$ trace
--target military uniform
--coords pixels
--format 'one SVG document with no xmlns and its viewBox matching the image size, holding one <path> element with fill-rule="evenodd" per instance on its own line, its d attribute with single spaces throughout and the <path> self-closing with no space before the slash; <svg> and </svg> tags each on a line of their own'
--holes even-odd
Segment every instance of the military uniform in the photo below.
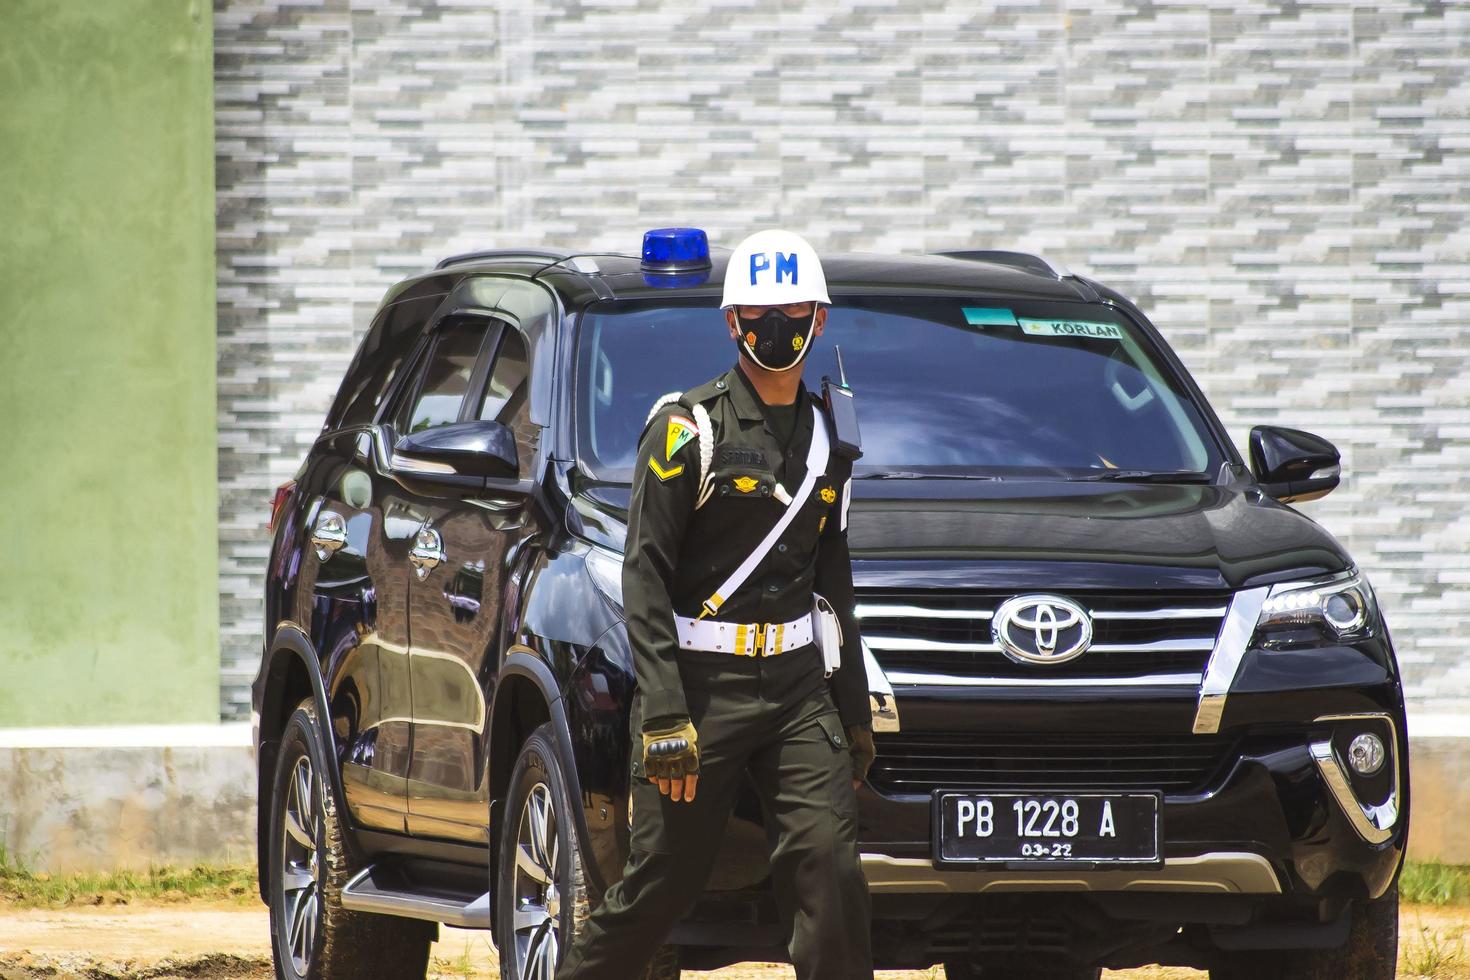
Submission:
<svg viewBox="0 0 1470 980">
<path fill-rule="evenodd" d="M 744 772 L 750 771 L 764 810 L 777 904 L 791 928 L 789 952 L 801 980 L 871 979 L 870 904 L 856 839 L 856 802 L 846 726 L 872 724 L 856 619 L 845 526 L 852 462 L 833 453 L 805 499 L 791 501 L 798 512 L 753 574 L 720 605 L 717 620 L 731 624 L 783 624 L 811 612 L 814 590 L 833 604 L 842 627 L 841 667 L 826 680 L 820 650 L 810 641 L 775 655 L 743 655 L 682 647 L 673 614 L 694 617 L 737 565 L 751 554 L 784 512 L 777 487 L 793 495 L 804 479 L 816 403 L 818 424 L 827 424 L 817 397 L 800 386 L 789 442 L 784 445 L 770 426 L 771 413 L 738 366 L 660 410 L 645 430 L 638 449 L 623 577 L 624 602 L 637 682 L 631 721 L 634 748 L 630 762 L 633 816 L 630 857 L 622 880 L 610 888 L 562 962 L 559 980 L 619 980 L 636 975 L 704 888 Z M 645 719 L 688 716 L 697 732 L 701 763 L 694 801 L 674 802 L 643 775 L 640 733 Z M 695 402 L 706 406 L 714 438 L 709 496 L 698 509 L 700 458 Z M 757 646 L 749 628 L 739 630 L 748 650 Z M 768 635 L 758 641 L 768 650 L 779 649 Z"/>
</svg>

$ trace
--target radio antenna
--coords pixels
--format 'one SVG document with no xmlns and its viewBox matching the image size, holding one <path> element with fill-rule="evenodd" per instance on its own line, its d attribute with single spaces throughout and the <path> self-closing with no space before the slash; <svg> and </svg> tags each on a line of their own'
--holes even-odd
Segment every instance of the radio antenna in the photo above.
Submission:
<svg viewBox="0 0 1470 980">
<path fill-rule="evenodd" d="M 833 345 L 839 372 L 839 383 L 844 388 L 849 388 L 845 373 L 845 369 L 839 345 Z"/>
</svg>

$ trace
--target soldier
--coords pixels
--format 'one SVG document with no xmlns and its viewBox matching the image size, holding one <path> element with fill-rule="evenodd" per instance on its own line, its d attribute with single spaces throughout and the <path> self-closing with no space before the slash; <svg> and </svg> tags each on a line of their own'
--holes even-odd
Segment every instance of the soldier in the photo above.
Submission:
<svg viewBox="0 0 1470 980">
<path fill-rule="evenodd" d="M 775 895 L 789 938 L 789 954 L 800 980 L 871 979 L 870 902 L 856 839 L 856 792 L 874 756 L 869 699 L 857 627 L 846 529 L 852 461 L 834 451 L 822 400 L 802 384 L 800 366 L 824 327 L 829 299 L 818 255 L 800 235 L 767 230 L 747 237 L 729 257 L 721 305 L 738 354 L 737 366 L 698 388 L 659 400 L 639 441 L 623 574 L 624 603 L 637 683 L 632 709 L 631 851 L 623 876 L 584 923 L 557 974 L 559 980 L 618 980 L 639 975 L 705 886 L 744 773 L 750 771 L 764 811 Z M 827 620 L 831 671 L 814 639 L 824 630 L 814 593 L 835 610 L 840 641 Z"/>
</svg>

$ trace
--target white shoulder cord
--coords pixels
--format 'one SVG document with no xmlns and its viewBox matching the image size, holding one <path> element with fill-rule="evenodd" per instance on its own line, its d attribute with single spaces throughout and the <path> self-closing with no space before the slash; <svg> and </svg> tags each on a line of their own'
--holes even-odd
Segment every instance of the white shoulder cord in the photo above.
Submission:
<svg viewBox="0 0 1470 980">
<path fill-rule="evenodd" d="M 707 411 L 701 403 L 695 403 L 692 412 L 698 432 L 700 464 L 700 473 L 695 508 L 702 506 L 712 494 L 713 486 L 710 475 L 713 457 L 713 445 L 712 422 Z M 660 397 L 651 408 L 645 422 L 645 428 L 662 408 L 679 400 L 683 393 L 675 391 Z"/>
</svg>

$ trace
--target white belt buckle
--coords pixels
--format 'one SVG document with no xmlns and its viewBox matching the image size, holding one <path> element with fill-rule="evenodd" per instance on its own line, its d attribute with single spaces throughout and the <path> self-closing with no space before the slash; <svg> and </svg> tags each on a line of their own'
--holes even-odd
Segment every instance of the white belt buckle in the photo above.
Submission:
<svg viewBox="0 0 1470 980">
<path fill-rule="evenodd" d="M 757 657 L 778 655 L 796 646 L 804 626 L 810 634 L 810 614 L 789 622 L 779 623 L 734 623 L 710 620 L 700 620 L 676 615 L 675 619 L 681 645 L 687 648 L 730 653 L 735 655 Z"/>
</svg>

